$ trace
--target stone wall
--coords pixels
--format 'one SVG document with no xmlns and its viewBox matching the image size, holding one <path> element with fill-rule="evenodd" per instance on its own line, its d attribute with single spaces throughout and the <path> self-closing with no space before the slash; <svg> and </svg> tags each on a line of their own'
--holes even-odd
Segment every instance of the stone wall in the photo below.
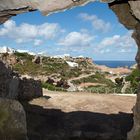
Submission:
<svg viewBox="0 0 140 140">
<path fill-rule="evenodd" d="M 19 102 L 18 100 L 30 100 L 34 98 L 42 96 L 42 92 L 41 83 L 40 81 L 36 81 L 32 79 L 27 79 L 25 78 L 21 79 L 18 74 L 14 73 L 7 63 L 3 61 L 0 61 L 0 140 L 27 140 L 27 134 L 26 121 L 26 117 L 25 112 L 22 106 Z"/>
<path fill-rule="evenodd" d="M 34 79 L 30 79 L 25 78 L 21 79 L 20 78 L 18 93 L 18 99 L 21 100 L 27 100 L 25 101 L 31 100 L 35 98 L 37 98 L 43 96 L 42 90 L 41 81 L 37 81 L 39 80 L 35 81 Z"/>
<path fill-rule="evenodd" d="M 32 79 L 20 78 L 18 74 L 14 73 L 9 66 L 5 63 L 1 61 L 0 62 L 0 69 L 1 67 L 0 74 L 0 97 L 12 99 L 23 100 L 30 100 L 38 97 L 43 96 L 41 84 L 41 81 L 39 81 Z"/>
</svg>

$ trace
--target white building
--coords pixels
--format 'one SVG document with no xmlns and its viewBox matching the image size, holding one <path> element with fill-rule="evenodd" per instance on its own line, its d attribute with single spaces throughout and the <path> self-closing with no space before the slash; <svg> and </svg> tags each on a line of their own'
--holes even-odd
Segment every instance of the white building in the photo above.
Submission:
<svg viewBox="0 0 140 140">
<path fill-rule="evenodd" d="M 60 58 L 64 59 L 66 57 L 70 57 L 70 54 L 64 54 L 62 55 L 58 55 L 50 57 L 53 58 Z"/>
<path fill-rule="evenodd" d="M 6 46 L 2 46 L 4 47 L 0 47 L 0 53 L 6 53 L 11 54 L 15 52 L 15 50 Z"/>
<path fill-rule="evenodd" d="M 67 64 L 71 67 L 78 67 L 78 64 L 74 62 L 66 61 Z"/>
</svg>

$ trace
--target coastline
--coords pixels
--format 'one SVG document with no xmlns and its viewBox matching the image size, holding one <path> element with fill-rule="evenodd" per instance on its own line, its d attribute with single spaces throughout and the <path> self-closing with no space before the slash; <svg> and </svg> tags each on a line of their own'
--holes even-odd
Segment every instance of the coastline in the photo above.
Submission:
<svg viewBox="0 0 140 140">
<path fill-rule="evenodd" d="M 129 68 L 137 63 L 135 62 L 137 61 L 133 61 L 131 60 L 132 61 L 121 60 L 95 60 L 92 62 L 98 65 L 104 65 L 111 68 L 123 67 L 127 67 Z"/>
</svg>

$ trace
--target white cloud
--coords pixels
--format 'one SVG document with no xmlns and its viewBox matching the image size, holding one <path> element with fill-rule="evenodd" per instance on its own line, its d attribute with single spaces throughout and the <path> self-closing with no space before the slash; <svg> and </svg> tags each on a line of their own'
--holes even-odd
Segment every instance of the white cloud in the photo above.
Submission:
<svg viewBox="0 0 140 140">
<path fill-rule="evenodd" d="M 59 41 L 58 45 L 67 46 L 81 47 L 85 47 L 89 46 L 94 39 L 95 37 L 93 35 L 89 35 L 91 34 L 84 32 L 86 33 L 82 32 L 71 32 Z"/>
<path fill-rule="evenodd" d="M 22 53 L 28 53 L 30 51 L 28 50 L 24 50 L 18 49 L 15 51 Z"/>
<path fill-rule="evenodd" d="M 43 41 L 39 39 L 35 39 L 37 40 L 34 40 L 34 45 L 37 46 L 41 45 L 43 42 Z"/>
<path fill-rule="evenodd" d="M 111 52 L 111 50 L 109 49 L 104 49 L 99 52 L 102 54 L 103 54 Z"/>
<path fill-rule="evenodd" d="M 131 36 L 132 32 L 130 31 L 128 32 L 124 35 L 123 36 L 119 35 L 115 35 L 111 37 L 107 37 L 105 38 L 97 45 L 96 50 L 96 51 L 100 51 L 101 53 L 101 50 L 106 49 L 104 48 L 112 47 L 112 51 L 113 49 L 114 48 L 119 49 L 119 52 L 130 52 L 131 48 L 137 47 L 136 46 L 136 44 L 134 40 Z"/>
<path fill-rule="evenodd" d="M 122 49 L 117 52 L 121 53 L 128 53 L 132 52 L 132 49 Z"/>
<path fill-rule="evenodd" d="M 0 30 L 0 36 L 3 37 L 7 37 L 7 38 L 15 40 L 17 43 L 32 42 L 34 42 L 34 45 L 38 45 L 42 42 L 41 41 L 40 39 L 37 38 L 43 38 L 41 39 L 47 40 L 54 39 L 62 30 L 62 32 L 64 31 L 60 28 L 59 24 L 55 23 L 46 23 L 39 25 L 35 25 L 24 23 L 18 26 L 16 25 L 15 21 L 11 20 L 10 20 L 6 22 L 5 22 L 3 27 Z"/>
<path fill-rule="evenodd" d="M 86 13 L 82 13 L 78 16 L 85 21 L 91 21 L 91 23 L 94 29 L 99 30 L 104 32 L 108 32 L 111 28 L 111 24 L 110 23 L 105 21 L 102 19 L 101 19 L 95 15 L 90 15 Z"/>
<path fill-rule="evenodd" d="M 116 43 L 120 40 L 120 35 L 115 35 L 112 37 L 107 37 L 102 40 L 100 44 L 101 47 L 104 47 L 112 45 Z"/>
</svg>

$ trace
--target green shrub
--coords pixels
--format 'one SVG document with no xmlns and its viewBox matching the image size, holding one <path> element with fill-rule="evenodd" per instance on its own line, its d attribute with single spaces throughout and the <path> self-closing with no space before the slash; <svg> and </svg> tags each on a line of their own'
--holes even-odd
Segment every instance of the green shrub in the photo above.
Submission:
<svg viewBox="0 0 140 140">
<path fill-rule="evenodd" d="M 25 65 L 23 65 L 19 63 L 15 64 L 13 67 L 14 70 L 19 72 L 21 74 L 25 74 L 34 75 L 32 76 L 38 75 L 42 73 L 42 70 L 41 65 L 33 63 L 32 61 L 27 61 L 23 64 Z"/>
<path fill-rule="evenodd" d="M 126 81 L 130 81 L 131 85 L 132 88 L 137 89 L 137 88 L 140 83 L 140 70 L 138 69 L 134 69 L 130 75 L 125 78 Z"/>
<path fill-rule="evenodd" d="M 113 82 L 109 79 L 105 78 L 105 75 L 98 72 L 96 72 L 95 75 L 90 76 L 85 78 L 80 78 L 82 79 L 73 81 L 74 84 L 78 84 L 90 82 L 91 83 L 99 83 L 104 84 L 110 87 L 115 86 Z"/>
<path fill-rule="evenodd" d="M 90 92 L 93 93 L 98 93 L 103 94 L 101 93 L 105 94 L 104 93 L 108 94 L 113 93 L 121 93 L 121 87 L 117 87 L 113 86 L 115 87 L 110 87 L 98 85 L 99 86 L 90 86 L 86 88 L 85 89 Z"/>
<path fill-rule="evenodd" d="M 32 60 L 34 57 L 34 56 L 27 53 L 24 53 L 16 52 L 14 53 L 16 57 L 23 60 L 23 59 L 26 60 L 24 59 L 28 60 Z"/>
<path fill-rule="evenodd" d="M 43 88 L 53 91 L 67 91 L 65 89 L 58 87 L 55 86 L 51 84 L 44 82 L 42 82 L 42 88 Z"/>
</svg>

